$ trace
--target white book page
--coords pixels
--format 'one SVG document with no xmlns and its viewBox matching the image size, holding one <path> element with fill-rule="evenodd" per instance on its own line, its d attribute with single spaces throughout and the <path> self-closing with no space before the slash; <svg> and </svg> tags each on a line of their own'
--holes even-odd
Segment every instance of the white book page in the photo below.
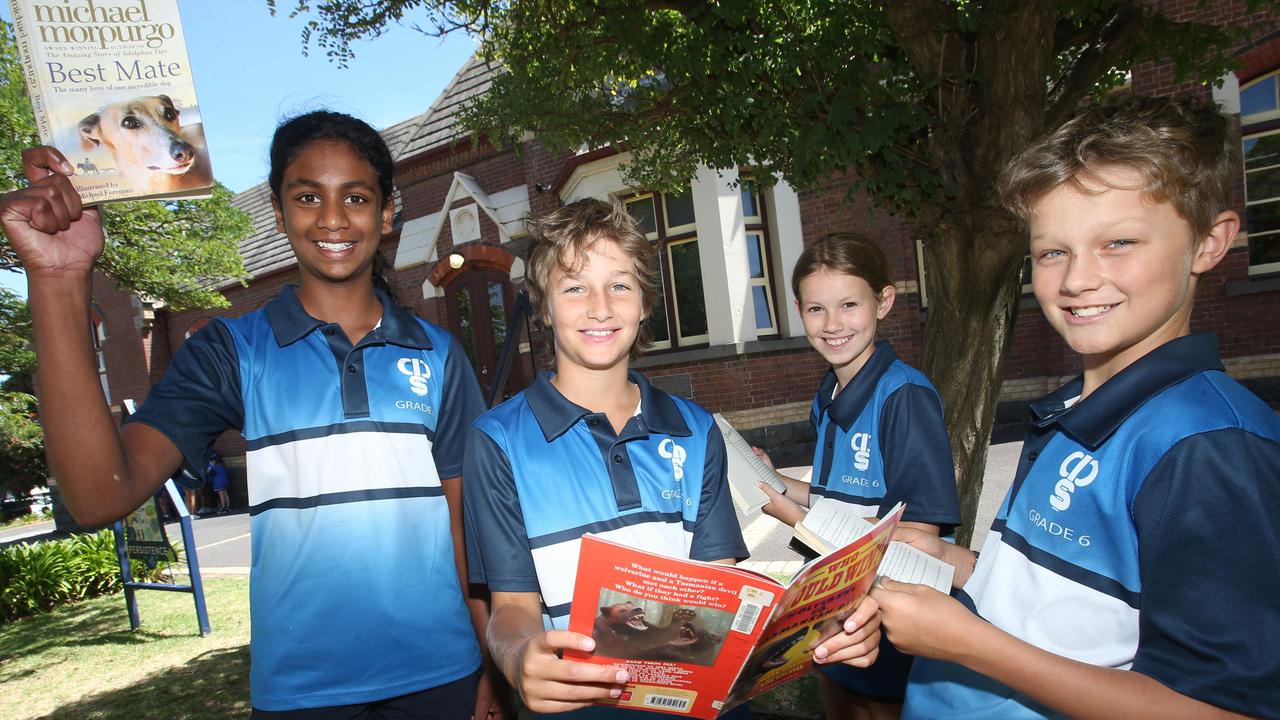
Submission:
<svg viewBox="0 0 1280 720">
<path fill-rule="evenodd" d="M 752 451 L 751 446 L 718 412 L 714 417 L 725 441 L 726 448 L 727 470 L 731 493 L 735 503 L 744 514 L 752 514 L 769 502 L 768 496 L 756 486 L 756 482 L 763 481 L 780 493 L 785 492 L 786 487 L 771 468 Z"/>
<path fill-rule="evenodd" d="M 872 529 L 873 524 L 855 513 L 852 508 L 842 503 L 825 498 L 813 496 L 812 505 L 808 512 L 800 522 L 808 530 L 822 539 L 833 548 L 843 547 L 853 542 Z"/>
<path fill-rule="evenodd" d="M 953 567 L 903 542 L 891 540 L 878 571 L 878 574 L 903 582 L 927 585 L 945 594 L 950 594 L 954 571 Z"/>
</svg>

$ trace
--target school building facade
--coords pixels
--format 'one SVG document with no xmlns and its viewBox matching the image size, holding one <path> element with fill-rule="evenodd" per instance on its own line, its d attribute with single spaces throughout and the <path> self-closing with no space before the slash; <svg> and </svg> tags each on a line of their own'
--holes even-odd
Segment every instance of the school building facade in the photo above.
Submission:
<svg viewBox="0 0 1280 720">
<path fill-rule="evenodd" d="M 610 148 L 556 156 L 529 138 L 516 150 L 472 141 L 458 122 L 458 109 L 487 88 L 494 71 L 473 57 L 426 112 L 383 131 L 395 157 L 399 204 L 394 232 L 382 242 L 401 302 L 427 319 L 451 330 L 463 343 L 487 391 L 496 372 L 507 319 L 524 272 L 529 239 L 523 218 L 580 198 L 614 195 L 624 200 L 660 249 L 664 298 L 652 326 L 657 343 L 637 365 L 662 388 L 724 414 L 753 440 L 801 463 L 811 438 L 807 420 L 811 396 L 826 368 L 805 341 L 788 274 L 805 243 L 832 231 L 856 230 L 878 241 L 888 253 L 899 299 L 880 331 L 907 363 L 917 364 L 929 305 L 922 291 L 921 253 L 902 221 L 872 208 L 865 196 L 846 197 L 851 177 L 838 177 L 819 190 L 796 190 L 783 181 L 761 190 L 735 169 L 701 168 L 680 193 L 656 193 L 628 186 L 619 169 L 629 156 Z M 1193 92 L 1212 96 L 1240 118 L 1246 161 L 1236 194 L 1247 228 L 1220 267 L 1205 278 L 1198 292 L 1193 329 L 1217 331 L 1227 370 L 1275 403 L 1280 399 L 1280 24 L 1239 48 L 1243 67 L 1213 91 L 1190 83 L 1175 85 L 1168 63 L 1149 63 L 1132 69 L 1131 91 L 1146 94 Z M 94 333 L 104 391 L 113 407 L 130 397 L 141 401 L 187 336 L 217 313 L 205 311 L 177 313 L 114 287 L 106 278 L 95 277 Z M 1078 361 L 1045 321 L 1028 287 L 1020 310 L 1002 392 L 1010 421 L 1021 402 L 1043 395 L 1080 370 Z M 264 183 L 239 194 L 234 204 L 251 215 L 256 230 L 240 246 L 252 282 L 223 288 L 234 316 L 262 307 L 285 283 L 297 282 L 297 269 L 286 238 L 275 230 L 267 188 Z M 547 365 L 546 338 L 531 324 L 502 395 L 515 393 Z M 217 442 L 232 472 L 238 503 L 243 503 L 243 440 L 229 433 Z M 1223 24 L 1242 21 L 1242 2 L 1218 2 L 1201 11 L 1189 0 L 1173 12 L 1205 13 Z"/>
</svg>

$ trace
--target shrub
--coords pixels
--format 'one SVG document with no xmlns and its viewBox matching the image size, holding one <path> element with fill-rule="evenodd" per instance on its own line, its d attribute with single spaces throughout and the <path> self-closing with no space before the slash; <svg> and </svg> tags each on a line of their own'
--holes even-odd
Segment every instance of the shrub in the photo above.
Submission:
<svg viewBox="0 0 1280 720">
<path fill-rule="evenodd" d="M 106 529 L 93 534 L 85 534 L 61 540 L 21 544 L 0 550 L 0 623 L 46 611 L 63 604 L 122 590 L 120 571 L 112 530 Z M 158 580 L 166 571 L 162 564 L 152 571 L 139 563 L 133 563 L 132 568 L 136 580 Z"/>
</svg>

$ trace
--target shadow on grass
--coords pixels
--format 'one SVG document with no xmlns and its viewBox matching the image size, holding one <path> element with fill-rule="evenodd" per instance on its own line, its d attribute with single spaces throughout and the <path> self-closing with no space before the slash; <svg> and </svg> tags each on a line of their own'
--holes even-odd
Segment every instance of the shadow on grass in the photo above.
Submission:
<svg viewBox="0 0 1280 720">
<path fill-rule="evenodd" d="M 0 660 L 12 656 L 39 653 L 52 647 L 84 647 L 106 645 L 141 644 L 170 634 L 150 630 L 144 625 L 139 631 L 131 631 L 122 593 L 111 596 L 119 603 L 78 603 L 62 607 L 47 613 L 26 618 L 6 625 L 4 634 L 0 634 Z"/>
<path fill-rule="evenodd" d="M 136 720 L 216 720 L 248 717 L 251 711 L 248 700 L 249 650 L 247 646 L 209 651 L 194 658 L 184 666 L 168 668 L 135 685 L 89 696 L 63 706 L 46 716 L 43 720 L 111 720 L 117 718 Z"/>
</svg>

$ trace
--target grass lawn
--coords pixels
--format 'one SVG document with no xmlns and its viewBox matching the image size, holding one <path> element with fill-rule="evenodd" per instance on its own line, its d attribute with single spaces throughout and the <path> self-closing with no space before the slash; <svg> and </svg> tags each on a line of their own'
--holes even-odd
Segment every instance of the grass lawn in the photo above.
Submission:
<svg viewBox="0 0 1280 720">
<path fill-rule="evenodd" d="M 188 594 L 151 591 L 138 593 L 143 628 L 130 632 L 123 594 L 101 597 L 0 627 L 0 718 L 15 720 L 46 718 L 53 720 L 149 720 L 222 720 L 248 717 L 249 626 L 247 577 L 212 577 L 204 585 L 213 633 L 202 639 L 198 634 L 192 598 Z M 756 718 L 819 718 L 820 706 L 815 678 L 811 675 L 751 701 Z"/>
<path fill-rule="evenodd" d="M 45 614 L 0 626 L 0 718 L 68 720 L 124 718 L 190 720 L 221 720 L 248 716 L 249 617 L 248 612 L 248 578 L 207 578 L 205 591 L 212 633 L 200 638 L 191 594 L 153 591 L 138 592 L 142 629 L 130 632 L 123 594 L 100 597 Z"/>
</svg>

